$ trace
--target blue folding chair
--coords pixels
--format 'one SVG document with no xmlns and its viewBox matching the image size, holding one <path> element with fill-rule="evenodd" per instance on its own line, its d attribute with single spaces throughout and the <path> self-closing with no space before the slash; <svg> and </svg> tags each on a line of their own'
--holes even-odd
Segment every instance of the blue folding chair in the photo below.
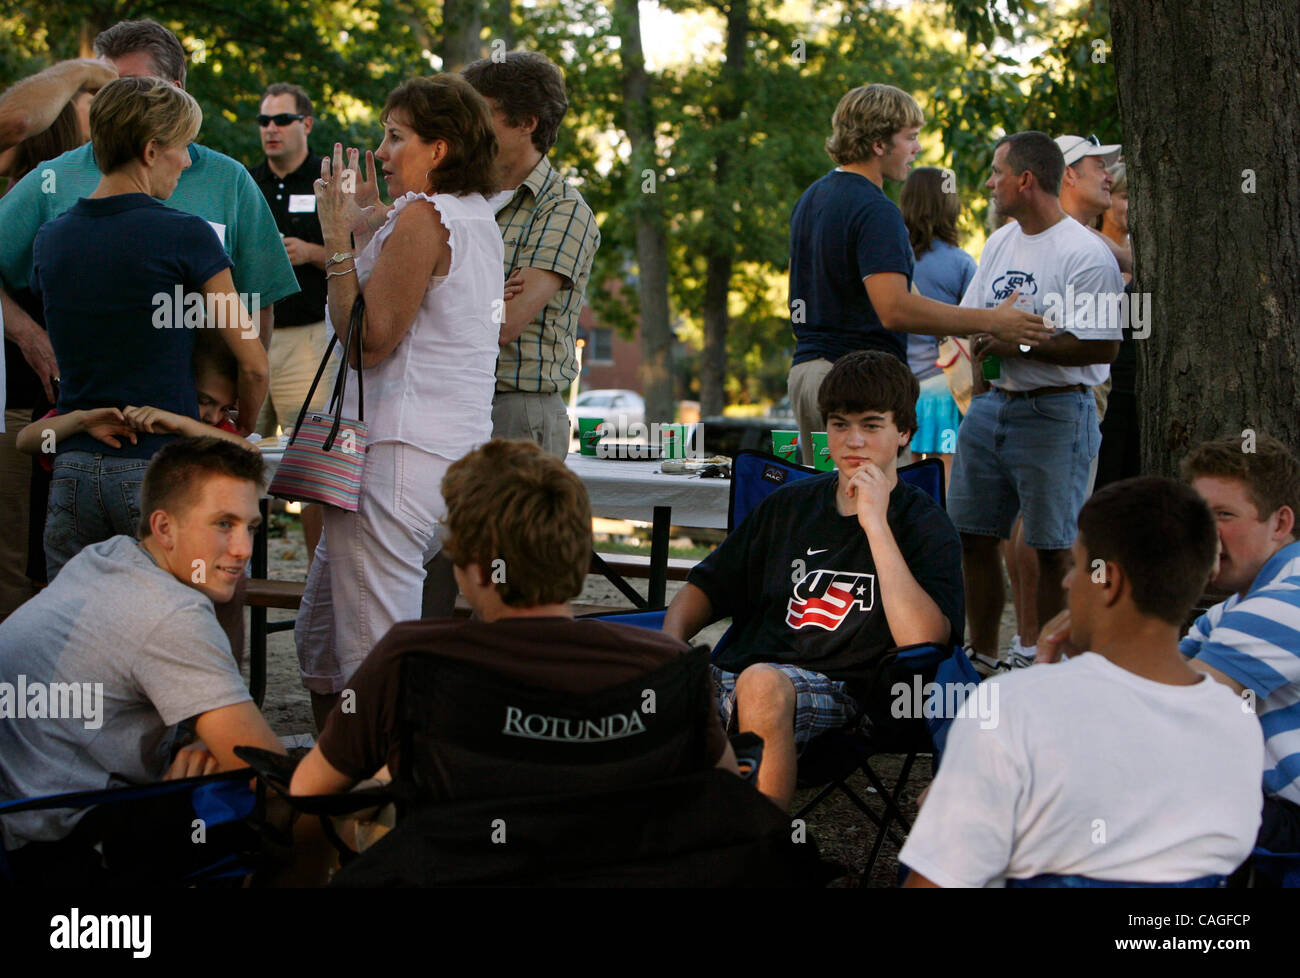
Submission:
<svg viewBox="0 0 1300 978">
<path fill-rule="evenodd" d="M 1227 884 L 1227 877 L 1220 875 L 1211 875 L 1185 881 L 1160 883 L 1102 880 L 1086 876 L 1072 875 L 1043 874 L 1032 878 L 1006 880 L 1006 888 L 1224 888 Z"/>
<path fill-rule="evenodd" d="M 1258 885 L 1261 878 L 1265 886 L 1285 888 L 1300 888 L 1300 853 L 1280 853 L 1257 847 L 1252 853 L 1248 863 L 1252 871 L 1252 885 Z"/>
<path fill-rule="evenodd" d="M 248 786 L 255 772 L 246 768 L 212 775 L 138 785 L 66 793 L 0 802 L 0 819 L 22 812 L 68 809 L 80 810 L 100 806 L 121 806 L 128 814 L 150 802 L 171 798 L 178 800 L 178 823 L 170 827 L 190 837 L 194 829 L 193 819 L 201 820 L 205 832 L 247 820 L 259 824 L 263 822 L 264 800 Z M 129 885 L 172 885 L 187 886 L 237 880 L 256 870 L 261 864 L 260 845 L 249 835 L 240 836 L 240 845 L 213 845 L 196 864 L 170 865 L 165 858 L 129 868 Z M 4 847 L 0 844 L 0 886 L 22 884 L 15 877 Z M 120 886 L 122 880 L 104 880 Z"/>
</svg>

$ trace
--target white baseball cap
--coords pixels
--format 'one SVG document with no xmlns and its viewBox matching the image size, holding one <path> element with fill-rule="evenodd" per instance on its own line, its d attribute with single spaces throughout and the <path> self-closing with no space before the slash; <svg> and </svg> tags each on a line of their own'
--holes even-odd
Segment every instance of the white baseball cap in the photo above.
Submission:
<svg viewBox="0 0 1300 978">
<path fill-rule="evenodd" d="M 1100 156 L 1104 166 L 1109 167 L 1116 161 L 1122 148 L 1121 145 L 1102 145 L 1095 135 L 1084 137 L 1076 135 L 1061 135 L 1054 140 L 1062 152 L 1066 165 L 1070 167 L 1086 156 Z"/>
</svg>

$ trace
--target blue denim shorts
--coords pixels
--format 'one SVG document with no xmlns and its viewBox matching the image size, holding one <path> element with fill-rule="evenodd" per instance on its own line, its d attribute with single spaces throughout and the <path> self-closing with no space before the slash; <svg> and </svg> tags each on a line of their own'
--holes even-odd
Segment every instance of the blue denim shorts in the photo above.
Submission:
<svg viewBox="0 0 1300 978">
<path fill-rule="evenodd" d="M 1023 515 L 1025 544 L 1039 550 L 1068 550 L 1077 534 L 1077 516 L 1085 499 L 1091 462 L 1101 446 L 1094 394 L 1089 390 L 1015 399 L 995 389 L 974 399 L 959 429 L 958 446 L 947 498 L 948 514 L 960 533 L 1008 539 L 1017 514 Z"/>
<path fill-rule="evenodd" d="M 67 450 L 56 455 L 52 474 L 44 538 L 48 578 L 52 582 L 62 566 L 86 546 L 122 534 L 136 536 L 141 513 L 140 495 L 144 476 L 150 460 Z"/>
</svg>

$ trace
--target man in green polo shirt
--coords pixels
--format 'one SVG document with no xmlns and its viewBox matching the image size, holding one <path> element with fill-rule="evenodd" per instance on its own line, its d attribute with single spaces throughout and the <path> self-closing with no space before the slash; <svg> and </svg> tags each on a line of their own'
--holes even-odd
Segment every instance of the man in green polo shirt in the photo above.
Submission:
<svg viewBox="0 0 1300 978">
<path fill-rule="evenodd" d="M 462 74 L 483 95 L 491 107 L 499 148 L 497 161 L 499 194 L 493 199 L 505 244 L 505 275 L 521 272 L 522 291 L 506 303 L 493 409 L 493 436 L 531 440 L 561 459 L 567 454 L 570 436 L 568 415 L 561 393 L 577 376 L 576 340 L 578 319 L 600 234 L 589 206 L 546 159 L 568 105 L 561 69 L 539 53 L 515 51 L 500 60 L 483 59 L 470 64 Z"/>
</svg>

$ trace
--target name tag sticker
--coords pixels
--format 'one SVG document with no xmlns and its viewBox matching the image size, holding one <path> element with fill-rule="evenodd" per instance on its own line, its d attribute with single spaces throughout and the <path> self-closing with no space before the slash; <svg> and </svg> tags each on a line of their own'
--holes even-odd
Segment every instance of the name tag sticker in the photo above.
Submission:
<svg viewBox="0 0 1300 978">
<path fill-rule="evenodd" d="M 225 243 L 225 235 L 226 225 L 219 222 L 207 221 L 214 231 L 224 247 Z"/>
<path fill-rule="evenodd" d="M 316 210 L 316 198 L 314 194 L 291 194 L 289 200 L 288 213 L 314 213 Z"/>
</svg>

